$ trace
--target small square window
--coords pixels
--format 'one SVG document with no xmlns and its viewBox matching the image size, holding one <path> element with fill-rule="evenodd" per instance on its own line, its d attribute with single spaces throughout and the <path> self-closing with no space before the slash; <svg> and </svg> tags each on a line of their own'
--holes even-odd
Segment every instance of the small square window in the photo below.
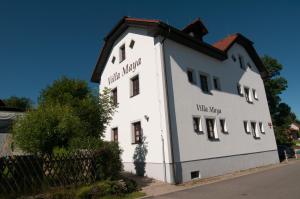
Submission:
<svg viewBox="0 0 300 199">
<path fill-rule="evenodd" d="M 195 83 L 194 76 L 194 72 L 191 70 L 187 70 L 187 73 L 188 81 L 193 84 Z"/>
<path fill-rule="evenodd" d="M 135 77 L 131 78 L 131 97 L 133 97 L 139 94 L 140 93 L 139 88 L 139 77 L 137 74 Z"/>
<path fill-rule="evenodd" d="M 119 57 L 120 63 L 125 60 L 126 56 L 125 49 L 125 44 L 121 46 L 119 50 Z"/>
<path fill-rule="evenodd" d="M 131 40 L 129 47 L 132 49 L 134 47 L 135 41 L 133 40 Z"/>
<path fill-rule="evenodd" d="M 221 90 L 220 83 L 220 82 L 219 78 L 215 77 L 213 78 L 214 88 L 217 90 Z"/>
<path fill-rule="evenodd" d="M 199 178 L 199 171 L 192 171 L 191 174 L 191 179 L 195 179 Z"/>
<path fill-rule="evenodd" d="M 209 93 L 208 80 L 208 76 L 203 74 L 200 74 L 200 78 L 201 88 L 203 92 L 208 93 Z"/>
<path fill-rule="evenodd" d="M 115 62 L 115 58 L 116 59 L 114 55 L 111 61 L 114 65 Z"/>
</svg>

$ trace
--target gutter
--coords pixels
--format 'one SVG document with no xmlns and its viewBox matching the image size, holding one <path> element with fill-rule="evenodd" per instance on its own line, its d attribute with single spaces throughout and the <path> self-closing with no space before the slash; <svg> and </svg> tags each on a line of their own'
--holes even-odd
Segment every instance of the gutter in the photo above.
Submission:
<svg viewBox="0 0 300 199">
<path fill-rule="evenodd" d="M 180 182 L 177 182 L 177 178 L 175 164 L 174 152 L 173 145 L 173 138 L 171 129 L 172 129 L 171 121 L 170 117 L 171 118 L 170 108 L 169 101 L 169 96 L 168 81 L 166 71 L 166 62 L 165 51 L 165 47 L 164 43 L 170 32 L 170 28 L 169 27 L 167 35 L 165 36 L 161 42 L 162 49 L 161 51 L 163 70 L 164 68 L 164 74 L 166 89 L 166 100 L 168 116 L 168 123 L 170 142 L 171 155 L 172 163 L 172 167 L 174 183 L 177 184 Z"/>
</svg>

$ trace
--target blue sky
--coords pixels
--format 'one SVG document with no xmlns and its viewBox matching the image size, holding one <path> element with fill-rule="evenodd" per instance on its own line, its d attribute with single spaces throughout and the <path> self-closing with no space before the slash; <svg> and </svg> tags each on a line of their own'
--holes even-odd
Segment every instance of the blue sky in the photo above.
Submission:
<svg viewBox="0 0 300 199">
<path fill-rule="evenodd" d="M 28 97 L 36 101 L 40 91 L 60 76 L 64 75 L 89 81 L 101 47 L 103 43 L 103 38 L 124 15 L 135 17 L 160 19 L 180 29 L 197 17 L 200 17 L 208 28 L 209 34 L 204 38 L 207 42 L 212 43 L 232 33 L 240 32 L 252 40 L 260 56 L 266 54 L 279 60 L 284 66 L 282 74 L 288 81 L 289 86 L 282 96 L 283 101 L 289 104 L 300 119 L 300 105 L 298 101 L 300 94 L 298 88 L 300 69 L 298 60 L 300 56 L 300 39 L 299 35 L 300 5 L 300 1 L 240 1 L 236 0 L 218 1 L 213 0 L 203 1 L 164 1 L 160 0 L 142 1 L 111 0 L 107 1 L 71 1 L 55 0 L 47 1 L 29 0 L 25 1 L 5 0 L 0 0 L 0 98 L 5 98 L 12 95 Z M 98 84 L 90 83 L 92 87 L 97 88 Z"/>
</svg>

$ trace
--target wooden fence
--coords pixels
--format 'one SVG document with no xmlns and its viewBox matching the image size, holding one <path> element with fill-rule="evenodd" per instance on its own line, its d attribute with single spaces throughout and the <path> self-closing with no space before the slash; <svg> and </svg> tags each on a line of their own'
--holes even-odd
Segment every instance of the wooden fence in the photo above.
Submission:
<svg viewBox="0 0 300 199">
<path fill-rule="evenodd" d="M 56 156 L 46 155 L 40 155 L 42 156 L 34 155 L 11 156 L 1 157 L 0 160 L 0 193 L 4 194 L 19 193 L 28 193 L 41 190 L 42 189 L 50 187 L 58 187 L 72 185 L 90 184 L 96 180 L 96 157 L 95 153 L 89 152 L 76 152 L 78 153 L 73 153 Z"/>
</svg>

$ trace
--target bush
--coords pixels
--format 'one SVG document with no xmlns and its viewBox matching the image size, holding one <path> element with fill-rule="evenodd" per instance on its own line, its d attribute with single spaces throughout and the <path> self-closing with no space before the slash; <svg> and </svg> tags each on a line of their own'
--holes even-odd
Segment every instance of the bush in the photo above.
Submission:
<svg viewBox="0 0 300 199">
<path fill-rule="evenodd" d="M 123 196 L 123 195 L 131 193 L 137 191 L 137 189 L 136 182 L 132 180 L 126 179 L 122 179 L 117 181 L 112 181 L 108 180 L 104 181 L 88 186 L 81 187 L 76 193 L 76 197 L 82 199 L 99 198 L 103 196 L 112 195 Z"/>
<path fill-rule="evenodd" d="M 95 162 L 96 174 L 96 179 L 99 180 L 113 179 L 112 180 L 118 179 L 123 168 L 120 156 L 122 152 L 117 143 L 111 142 L 104 142 L 102 147 L 96 152 L 96 158 Z"/>
</svg>

